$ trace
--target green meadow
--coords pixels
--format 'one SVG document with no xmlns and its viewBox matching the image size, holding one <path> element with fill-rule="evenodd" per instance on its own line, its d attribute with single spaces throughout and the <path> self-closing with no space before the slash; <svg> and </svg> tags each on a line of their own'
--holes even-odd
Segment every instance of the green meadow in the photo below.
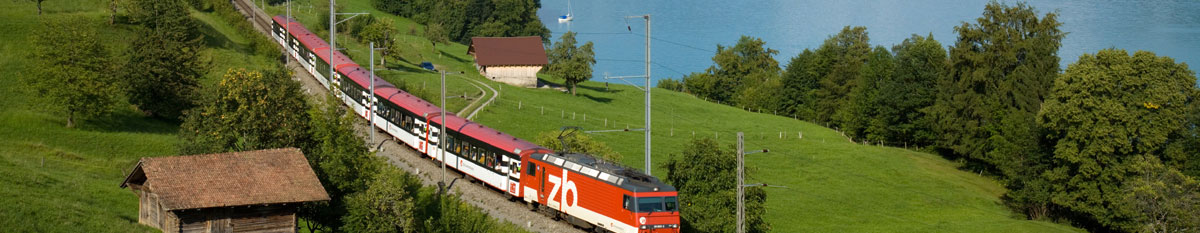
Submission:
<svg viewBox="0 0 1200 233">
<path fill-rule="evenodd" d="M 658 165 L 695 137 L 713 137 L 732 147 L 737 132 L 744 132 L 747 150 L 768 148 L 771 152 L 747 155 L 747 165 L 752 167 L 747 183 L 763 183 L 786 187 L 768 188 L 767 219 L 775 232 L 1077 232 L 1082 231 L 1063 224 L 1026 220 L 1006 209 L 999 198 L 1006 190 L 994 180 L 958 169 L 957 165 L 938 156 L 909 149 L 856 144 L 831 129 L 786 116 L 750 112 L 701 100 L 686 94 L 652 88 L 653 175 L 666 173 Z M 33 65 L 28 55 L 30 31 L 43 20 L 65 17 L 93 17 L 96 27 L 116 60 L 132 33 L 127 26 L 108 26 L 105 0 L 88 0 L 80 2 L 46 1 L 46 14 L 38 16 L 32 3 L 4 1 L 0 14 L 0 42 L 0 76 L 0 157 L 0 208 L 0 223 L 33 232 L 94 231 L 133 232 L 154 230 L 137 224 L 136 197 L 129 191 L 118 187 L 123 176 L 143 156 L 176 155 L 177 124 L 146 118 L 129 106 L 115 112 L 113 116 L 81 122 L 77 129 L 64 128 L 66 118 L 40 110 L 38 101 L 22 88 L 21 76 Z M 578 126 L 588 130 L 613 130 L 643 127 L 643 92 L 632 86 L 594 81 L 584 82 L 576 96 L 554 89 L 526 89 L 488 81 L 475 71 L 465 44 L 432 45 L 421 36 L 424 26 L 374 9 L 368 0 L 343 0 L 344 12 L 365 12 L 393 19 L 402 35 L 397 38 L 404 49 L 400 60 L 390 60 L 380 76 L 394 83 L 405 83 L 407 87 L 428 97 L 436 97 L 439 74 L 421 70 L 415 65 L 427 60 L 456 73 L 447 77 L 450 95 L 478 96 L 480 90 L 468 80 L 478 80 L 500 90 L 499 98 L 476 117 L 479 122 L 527 140 L 564 126 Z M 263 67 L 273 59 L 252 55 L 249 40 L 220 16 L 193 11 L 193 16 L 201 21 L 214 66 L 204 82 L 210 82 L 230 67 Z M 643 167 L 643 132 L 590 133 L 623 155 L 621 162 L 635 168 Z M 317 1 L 294 1 L 293 15 L 307 25 L 324 22 L 313 8 L 302 8 Z M 368 63 L 367 46 L 343 35 L 338 42 L 360 64 Z M 471 99 L 451 98 L 450 110 L 465 108 Z M 269 6 L 267 12 L 283 14 L 283 6 Z M 545 83 L 563 83 L 558 78 L 543 76 Z"/>
</svg>

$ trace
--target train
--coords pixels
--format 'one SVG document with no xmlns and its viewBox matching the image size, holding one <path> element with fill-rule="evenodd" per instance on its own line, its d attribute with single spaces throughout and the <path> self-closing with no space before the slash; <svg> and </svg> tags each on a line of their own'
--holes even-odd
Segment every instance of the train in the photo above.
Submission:
<svg viewBox="0 0 1200 233">
<path fill-rule="evenodd" d="M 600 160 L 590 155 L 555 151 L 521 139 L 453 114 L 443 114 L 440 107 L 398 88 L 386 81 L 370 75 L 369 71 L 354 63 L 349 57 L 338 51 L 330 51 L 329 44 L 295 20 L 284 16 L 274 16 L 271 21 L 271 37 L 285 49 L 287 55 L 294 59 L 325 88 L 332 92 L 357 115 L 373 122 L 374 127 L 421 154 L 491 188 L 499 191 L 515 202 L 522 202 L 525 208 L 594 232 L 637 233 L 680 232 L 678 196 L 675 188 L 653 177 L 634 169 Z M 446 129 L 444 143 L 439 140 L 443 123 Z M 445 150 L 445 157 L 440 157 L 439 142 Z M 375 78 L 373 93 L 368 88 Z M 329 73 L 331 65 L 335 72 Z"/>
</svg>

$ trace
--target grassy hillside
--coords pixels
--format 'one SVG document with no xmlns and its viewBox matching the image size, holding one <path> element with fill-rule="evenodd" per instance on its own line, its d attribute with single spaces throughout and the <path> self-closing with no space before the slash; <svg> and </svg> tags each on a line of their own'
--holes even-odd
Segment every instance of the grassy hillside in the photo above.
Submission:
<svg viewBox="0 0 1200 233">
<path fill-rule="evenodd" d="M 769 114 L 747 112 L 737 108 L 711 103 L 681 93 L 653 89 L 653 152 L 654 174 L 664 174 L 658 165 L 672 153 L 677 153 L 693 137 L 713 137 L 732 146 L 736 132 L 746 132 L 746 149 L 769 148 L 772 152 L 747 156 L 747 164 L 757 168 L 747 183 L 767 183 L 788 188 L 768 188 L 768 219 L 776 232 L 1076 232 L 1080 230 L 1068 226 L 1046 222 L 1022 220 L 1003 206 L 999 197 L 1006 190 L 993 180 L 957 169 L 955 164 L 937 156 L 905 149 L 854 144 L 835 131 L 803 121 Z M 534 139 L 539 132 L 555 130 L 563 126 L 580 126 L 588 130 L 640 128 L 643 121 L 643 92 L 630 86 L 592 82 L 585 82 L 576 96 L 549 89 L 525 89 L 488 81 L 491 86 L 503 89 L 497 102 L 480 113 L 478 120 L 484 124 L 526 139 Z M 474 71 L 464 45 L 438 46 L 435 54 L 424 37 L 404 35 L 400 39 L 408 48 L 403 56 L 406 62 L 388 65 L 397 70 L 412 70 L 412 64 L 429 61 L 467 72 L 461 77 L 482 80 Z M 605 142 L 623 155 L 622 163 L 637 168 L 643 167 L 643 137 L 641 132 L 615 132 L 590 135 Z M 409 20 L 385 14 L 372 8 L 369 0 L 342 0 L 343 12 L 368 12 L 375 16 L 395 19 L 400 31 L 406 33 L 412 26 L 419 36 L 423 27 Z M 389 80 L 416 83 L 433 81 L 430 88 L 436 88 L 436 74 L 417 72 L 383 72 L 382 76 Z M 309 8 L 314 1 L 295 1 L 293 15 L 307 25 L 327 22 Z M 366 50 L 346 37 L 339 37 L 340 45 L 351 48 L 349 53 L 364 65 Z M 448 88 L 452 90 L 473 89 L 462 82 L 451 82 Z M 283 14 L 282 6 L 269 7 L 268 12 Z M 546 81 L 562 83 L 553 77 L 543 77 Z"/>
<path fill-rule="evenodd" d="M 80 26 L 96 28 L 114 59 L 123 59 L 120 54 L 127 46 L 133 34 L 127 25 L 108 25 L 107 0 L 85 0 L 81 1 L 48 1 L 44 3 L 44 15 L 38 16 L 34 4 L 23 1 L 0 1 L 0 39 L 0 67 L 0 112 L 0 186 L 0 224 L 18 232 L 141 232 L 155 230 L 137 223 L 137 198 L 131 191 L 117 187 L 125 174 L 143 156 L 176 155 L 177 126 L 173 123 L 146 118 L 130 107 L 120 109 L 111 117 L 81 122 L 76 130 L 64 128 L 65 117 L 39 110 L 41 103 L 24 91 L 21 77 L 28 73 L 33 61 L 29 60 L 30 32 L 44 20 L 54 20 L 69 17 L 87 17 L 95 23 Z M 272 61 L 267 58 L 251 56 L 244 37 L 217 16 L 205 13 L 193 13 L 194 17 L 201 20 L 208 47 L 207 52 L 216 58 L 205 83 L 232 67 L 260 67 Z"/>
</svg>

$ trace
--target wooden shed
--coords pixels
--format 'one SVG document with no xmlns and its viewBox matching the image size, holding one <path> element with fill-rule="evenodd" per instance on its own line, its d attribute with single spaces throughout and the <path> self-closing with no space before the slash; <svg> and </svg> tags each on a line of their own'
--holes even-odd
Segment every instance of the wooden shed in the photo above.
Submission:
<svg viewBox="0 0 1200 233">
<path fill-rule="evenodd" d="M 304 202 L 325 201 L 330 199 L 301 151 L 295 148 L 182 156 L 143 158 L 121 184 L 121 188 L 128 187 L 139 197 L 139 223 L 151 226 L 166 232 L 296 232 L 296 208 Z"/>
<path fill-rule="evenodd" d="M 549 62 L 540 36 L 530 36 L 526 37 L 474 37 L 467 53 L 474 56 L 476 67 L 482 75 L 492 80 L 506 83 L 517 86 L 528 87 L 537 87 L 537 73 Z"/>
</svg>

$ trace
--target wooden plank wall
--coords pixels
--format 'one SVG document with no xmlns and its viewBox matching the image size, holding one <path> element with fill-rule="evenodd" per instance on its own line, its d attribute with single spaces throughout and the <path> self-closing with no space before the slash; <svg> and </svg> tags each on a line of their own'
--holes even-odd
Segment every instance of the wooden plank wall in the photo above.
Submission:
<svg viewBox="0 0 1200 233">
<path fill-rule="evenodd" d="M 294 232 L 296 228 L 295 221 L 295 207 L 279 205 L 263 206 L 218 208 L 176 211 L 180 219 L 180 232 Z"/>
</svg>

